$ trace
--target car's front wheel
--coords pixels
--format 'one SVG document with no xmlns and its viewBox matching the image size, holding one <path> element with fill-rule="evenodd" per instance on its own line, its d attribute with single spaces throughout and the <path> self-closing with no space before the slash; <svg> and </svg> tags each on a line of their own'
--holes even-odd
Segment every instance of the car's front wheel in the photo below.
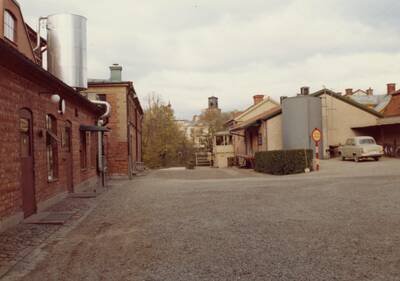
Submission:
<svg viewBox="0 0 400 281">
<path fill-rule="evenodd" d="M 379 161 L 380 159 L 380 157 L 374 157 L 375 162 L 376 161 Z"/>
</svg>

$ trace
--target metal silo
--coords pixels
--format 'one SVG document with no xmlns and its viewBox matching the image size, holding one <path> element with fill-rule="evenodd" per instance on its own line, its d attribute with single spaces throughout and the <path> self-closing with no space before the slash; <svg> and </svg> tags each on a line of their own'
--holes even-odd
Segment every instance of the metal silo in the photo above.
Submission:
<svg viewBox="0 0 400 281">
<path fill-rule="evenodd" d="M 303 92 L 302 88 L 302 94 L 295 97 L 286 98 L 282 100 L 283 136 L 283 143 L 284 149 L 313 149 L 315 152 L 315 145 L 311 137 L 312 130 L 316 128 L 322 130 L 322 105 L 321 98 L 308 95 L 308 90 Z M 319 146 L 320 147 L 319 152 L 322 156 L 323 148 L 323 143 L 321 142 Z"/>
<path fill-rule="evenodd" d="M 84 16 L 69 14 L 55 14 L 47 17 L 47 57 L 48 71 L 73 88 L 83 89 L 87 88 L 87 31 L 86 24 L 87 20 Z"/>
</svg>

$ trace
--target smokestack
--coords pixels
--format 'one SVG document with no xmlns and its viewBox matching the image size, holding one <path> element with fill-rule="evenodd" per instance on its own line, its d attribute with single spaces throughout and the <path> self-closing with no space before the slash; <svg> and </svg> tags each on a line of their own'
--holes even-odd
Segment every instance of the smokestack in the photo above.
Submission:
<svg viewBox="0 0 400 281">
<path fill-rule="evenodd" d="M 309 92 L 310 88 L 308 87 L 301 87 L 301 89 L 300 94 L 306 96 L 304 95 L 309 95 Z"/>
<path fill-rule="evenodd" d="M 366 90 L 366 92 L 368 96 L 372 96 L 373 94 L 373 90 L 374 89 L 370 88 Z"/>
<path fill-rule="evenodd" d="M 255 105 L 263 101 L 264 99 L 264 95 L 255 95 L 253 96 L 254 104 Z"/>
<path fill-rule="evenodd" d="M 345 90 L 345 96 L 351 96 L 353 93 L 353 89 L 351 88 L 349 88 Z"/>
<path fill-rule="evenodd" d="M 394 83 L 391 83 L 387 84 L 387 93 L 388 95 L 393 93 L 396 92 L 396 84 Z"/>
<path fill-rule="evenodd" d="M 110 66 L 110 81 L 113 82 L 118 82 L 122 81 L 122 66 L 121 66 L 118 64 L 112 64 L 114 65 Z"/>
</svg>

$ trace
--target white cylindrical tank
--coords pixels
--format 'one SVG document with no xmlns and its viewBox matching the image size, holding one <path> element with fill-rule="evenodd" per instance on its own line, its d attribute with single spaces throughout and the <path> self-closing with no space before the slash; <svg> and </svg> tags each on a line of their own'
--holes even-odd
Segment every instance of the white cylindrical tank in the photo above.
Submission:
<svg viewBox="0 0 400 281">
<path fill-rule="evenodd" d="M 79 89 L 87 89 L 87 20 L 84 16 L 69 14 L 55 14 L 47 17 L 47 59 L 48 71 L 70 86 Z"/>
</svg>

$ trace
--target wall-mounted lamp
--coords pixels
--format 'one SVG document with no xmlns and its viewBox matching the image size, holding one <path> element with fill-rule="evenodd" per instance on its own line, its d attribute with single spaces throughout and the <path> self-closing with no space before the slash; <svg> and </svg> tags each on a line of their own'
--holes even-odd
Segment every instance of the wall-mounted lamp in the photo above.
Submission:
<svg viewBox="0 0 400 281">
<path fill-rule="evenodd" d="M 51 94 L 51 99 L 52 103 L 57 104 L 60 102 L 61 98 L 58 94 L 53 94 L 52 96 Z"/>
</svg>

